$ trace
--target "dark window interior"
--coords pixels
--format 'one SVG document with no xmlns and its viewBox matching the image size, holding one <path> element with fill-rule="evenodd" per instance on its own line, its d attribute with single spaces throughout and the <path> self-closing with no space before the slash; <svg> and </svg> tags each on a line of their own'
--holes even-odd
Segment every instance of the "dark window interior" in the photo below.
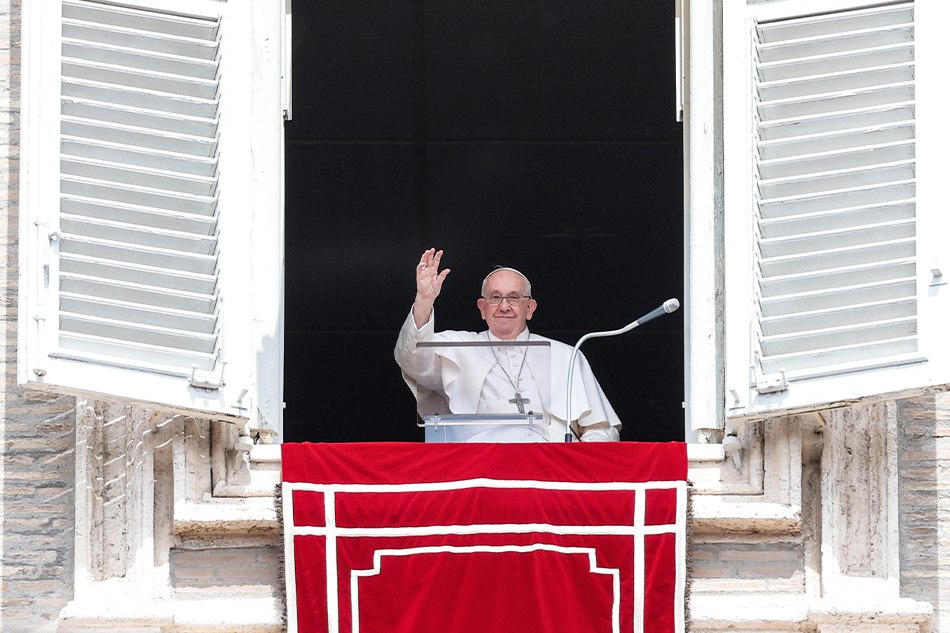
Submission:
<svg viewBox="0 0 950 633">
<path fill-rule="evenodd" d="M 531 330 L 573 344 L 584 332 L 618 328 L 673 296 L 683 298 L 683 208 L 682 127 L 674 118 L 674 19 L 671 3 L 600 0 L 320 0 L 294 3 L 294 119 L 286 125 L 286 238 L 285 441 L 421 441 L 413 400 L 391 356 L 396 335 L 414 296 L 414 264 L 429 245 L 445 250 L 444 264 L 452 269 L 437 305 L 437 329 L 484 329 L 475 305 L 482 277 L 496 264 L 515 266 L 530 276 L 539 306 Z M 583 349 L 624 425 L 624 441 L 683 440 L 683 311 L 616 338 L 588 341 Z"/>
</svg>

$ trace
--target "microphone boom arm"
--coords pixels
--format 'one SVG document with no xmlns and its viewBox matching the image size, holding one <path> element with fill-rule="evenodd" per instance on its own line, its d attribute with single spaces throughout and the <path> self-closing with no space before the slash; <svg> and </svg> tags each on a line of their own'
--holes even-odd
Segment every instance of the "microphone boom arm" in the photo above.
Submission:
<svg viewBox="0 0 950 633">
<path fill-rule="evenodd" d="M 569 363 L 567 387 L 567 425 L 565 437 L 565 442 L 571 442 L 573 433 L 571 403 L 574 365 L 580 348 L 583 343 L 592 338 L 610 337 L 624 334 L 644 323 L 664 314 L 672 313 L 680 307 L 680 302 L 675 298 L 670 298 L 660 306 L 636 320 L 621 328 L 608 331 L 593 332 L 583 335 L 577 342 L 572 351 Z"/>
</svg>

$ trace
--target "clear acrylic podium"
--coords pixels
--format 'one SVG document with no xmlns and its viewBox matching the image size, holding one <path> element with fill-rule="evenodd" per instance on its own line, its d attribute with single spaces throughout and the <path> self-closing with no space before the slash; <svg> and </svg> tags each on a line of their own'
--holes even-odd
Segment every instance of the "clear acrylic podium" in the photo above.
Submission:
<svg viewBox="0 0 950 633">
<path fill-rule="evenodd" d="M 550 342 L 541 340 L 522 341 L 435 341 L 419 342 L 416 353 L 437 355 L 458 370 L 455 387 L 468 390 L 469 398 L 452 398 L 452 413 L 418 411 L 422 420 L 418 425 L 425 428 L 425 442 L 480 442 L 521 443 L 549 441 L 551 419 L 547 409 L 551 400 L 551 383 Z M 511 384 L 497 400 L 486 400 L 481 390 L 486 374 L 500 367 Z"/>
<path fill-rule="evenodd" d="M 444 415 L 434 414 L 426 415 L 419 425 L 425 427 L 425 439 L 426 443 L 465 442 L 486 442 L 509 443 L 546 442 L 544 430 L 550 423 L 544 421 L 544 414 L 521 414 L 515 413 L 510 415 L 500 414 L 454 414 Z"/>
</svg>

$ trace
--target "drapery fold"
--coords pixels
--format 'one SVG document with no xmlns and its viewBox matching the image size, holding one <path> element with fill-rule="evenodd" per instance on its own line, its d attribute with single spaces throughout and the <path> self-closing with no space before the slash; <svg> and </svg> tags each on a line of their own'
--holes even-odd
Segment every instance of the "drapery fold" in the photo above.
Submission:
<svg viewBox="0 0 950 633">
<path fill-rule="evenodd" d="M 283 449 L 283 507 L 288 596 L 288 631 L 305 633 L 408 632 L 542 632 L 559 631 L 683 633 L 684 627 L 686 536 L 686 450 L 684 444 L 474 444 L 444 445 L 365 443 L 361 444 L 284 444 Z"/>
</svg>

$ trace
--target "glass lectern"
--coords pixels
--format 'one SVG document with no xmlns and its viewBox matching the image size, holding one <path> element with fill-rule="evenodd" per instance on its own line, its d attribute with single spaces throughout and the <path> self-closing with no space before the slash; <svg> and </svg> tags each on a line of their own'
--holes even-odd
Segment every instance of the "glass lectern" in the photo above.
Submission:
<svg viewBox="0 0 950 633">
<path fill-rule="evenodd" d="M 419 411 L 426 442 L 532 442 L 559 441 L 551 436 L 551 418 L 548 411 L 551 401 L 551 349 L 549 341 L 529 340 L 525 341 L 431 341 L 418 343 L 418 353 L 432 354 L 441 371 L 441 376 L 451 413 Z"/>
</svg>

